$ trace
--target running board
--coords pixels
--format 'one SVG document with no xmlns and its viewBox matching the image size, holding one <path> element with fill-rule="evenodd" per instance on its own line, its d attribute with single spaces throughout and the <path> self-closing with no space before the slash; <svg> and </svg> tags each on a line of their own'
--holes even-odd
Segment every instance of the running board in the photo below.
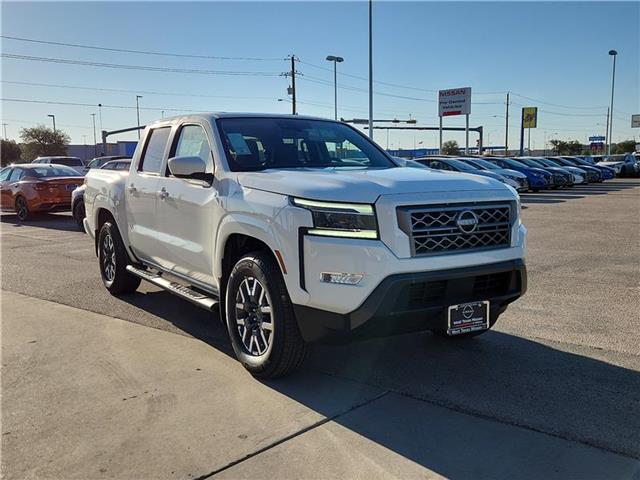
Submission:
<svg viewBox="0 0 640 480">
<path fill-rule="evenodd" d="M 161 288 L 168 291 L 205 309 L 212 310 L 219 302 L 217 298 L 205 295 L 182 284 L 170 281 L 157 274 L 152 273 L 146 270 L 137 268 L 131 265 L 127 265 L 126 270 L 132 274 Z"/>
</svg>

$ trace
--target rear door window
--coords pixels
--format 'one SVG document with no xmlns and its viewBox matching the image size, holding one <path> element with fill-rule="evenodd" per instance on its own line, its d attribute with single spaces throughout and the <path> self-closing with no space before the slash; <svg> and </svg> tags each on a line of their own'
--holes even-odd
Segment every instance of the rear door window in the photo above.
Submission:
<svg viewBox="0 0 640 480">
<path fill-rule="evenodd" d="M 15 168 L 11 174 L 10 179 L 9 181 L 14 182 L 19 181 L 24 175 L 24 171 L 21 169 L 17 168 L 16 170 Z"/>
<path fill-rule="evenodd" d="M 138 166 L 138 170 L 147 173 L 159 174 L 163 163 L 165 152 L 171 129 L 170 127 L 164 127 L 151 130 L 144 150 Z"/>
</svg>

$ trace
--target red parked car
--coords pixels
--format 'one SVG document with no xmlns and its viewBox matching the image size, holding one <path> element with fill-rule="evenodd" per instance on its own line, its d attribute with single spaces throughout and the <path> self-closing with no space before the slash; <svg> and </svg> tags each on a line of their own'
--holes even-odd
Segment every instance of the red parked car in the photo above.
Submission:
<svg viewBox="0 0 640 480">
<path fill-rule="evenodd" d="M 39 212 L 47 212 L 65 210 L 71 210 L 71 193 L 78 186 L 83 184 L 85 178 L 75 170 L 64 165 L 46 164 L 21 164 L 6 167 L 0 171 L 0 205 L 3 210 L 15 211 L 20 221 L 28 220 L 32 214 Z"/>
</svg>

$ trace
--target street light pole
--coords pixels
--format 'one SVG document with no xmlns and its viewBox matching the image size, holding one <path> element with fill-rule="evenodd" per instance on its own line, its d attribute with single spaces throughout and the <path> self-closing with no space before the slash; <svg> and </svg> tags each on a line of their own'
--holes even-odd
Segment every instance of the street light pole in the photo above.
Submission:
<svg viewBox="0 0 640 480">
<path fill-rule="evenodd" d="M 95 113 L 90 114 L 90 115 L 92 118 L 93 128 L 94 148 L 94 155 L 97 156 L 97 143 L 96 132 Z"/>
<path fill-rule="evenodd" d="M 53 129 L 54 133 L 56 132 L 55 115 L 49 114 L 50 115 L 46 115 L 51 118 L 52 118 L 53 124 Z"/>
<path fill-rule="evenodd" d="M 336 120 L 338 119 L 337 108 L 337 63 L 340 63 L 344 61 L 342 57 L 330 55 L 326 57 L 326 61 L 332 61 L 334 64 L 334 119 Z"/>
<path fill-rule="evenodd" d="M 369 132 L 369 137 L 373 139 L 373 76 L 372 51 L 373 46 L 372 41 L 372 5 L 373 1 L 369 0 L 369 116 L 368 120 Z"/>
<path fill-rule="evenodd" d="M 608 149 L 607 156 L 610 157 L 611 153 L 612 134 L 613 112 L 614 91 L 615 81 L 615 74 L 617 51 L 615 50 L 610 50 L 609 55 L 613 57 L 612 77 L 611 94 L 610 112 L 609 121 L 609 135 Z"/>
<path fill-rule="evenodd" d="M 140 96 L 142 95 L 136 95 L 136 103 L 137 119 L 137 123 L 138 129 L 137 131 L 138 139 L 140 139 L 140 123 L 139 104 L 139 99 L 144 97 Z"/>
</svg>

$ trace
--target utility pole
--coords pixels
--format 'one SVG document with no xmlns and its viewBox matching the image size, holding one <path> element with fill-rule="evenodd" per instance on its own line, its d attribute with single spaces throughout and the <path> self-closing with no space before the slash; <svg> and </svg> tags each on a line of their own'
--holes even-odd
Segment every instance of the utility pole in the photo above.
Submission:
<svg viewBox="0 0 640 480">
<path fill-rule="evenodd" d="M 97 143 L 96 132 L 95 113 L 90 114 L 91 118 L 92 116 L 93 125 L 93 129 L 94 147 L 94 156 L 97 156 Z"/>
<path fill-rule="evenodd" d="M 296 107 L 296 93 L 295 76 L 296 72 L 295 67 L 295 56 L 293 53 L 291 56 L 291 68 L 292 90 L 292 114 L 295 115 L 297 114 Z"/>
<path fill-rule="evenodd" d="M 373 1 L 369 0 L 369 116 L 368 120 L 369 132 L 369 137 L 373 139 L 373 76 L 372 53 L 373 44 L 372 41 L 372 5 Z"/>
<path fill-rule="evenodd" d="M 508 156 L 508 138 L 509 116 L 509 112 L 510 94 L 511 93 L 507 92 L 506 97 L 506 104 L 505 125 L 505 156 Z"/>
<path fill-rule="evenodd" d="M 522 108 L 521 118 L 520 135 L 520 144 L 519 155 L 522 156 L 524 155 L 524 108 Z"/>
<path fill-rule="evenodd" d="M 139 99 L 144 97 L 140 96 L 142 95 L 136 95 L 136 105 L 137 117 L 137 121 L 138 131 L 137 129 L 138 141 L 140 138 L 140 122 L 139 103 Z"/>
</svg>

